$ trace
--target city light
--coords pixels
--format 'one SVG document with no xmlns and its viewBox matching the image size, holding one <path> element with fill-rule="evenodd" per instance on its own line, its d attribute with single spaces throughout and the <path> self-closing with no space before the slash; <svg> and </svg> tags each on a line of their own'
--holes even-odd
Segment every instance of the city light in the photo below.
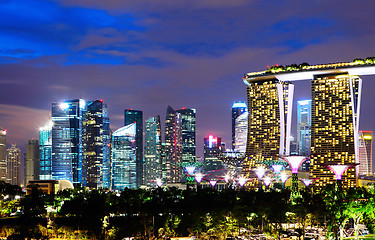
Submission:
<svg viewBox="0 0 375 240">
<path fill-rule="evenodd" d="M 214 187 L 216 185 L 217 181 L 215 180 L 210 180 L 209 182 L 212 187 Z"/>
<path fill-rule="evenodd" d="M 333 172 L 334 172 L 336 180 L 341 180 L 342 178 L 343 173 L 353 165 L 328 165 L 327 167 Z"/>
<path fill-rule="evenodd" d="M 283 172 L 280 174 L 280 178 L 283 184 L 284 183 L 285 183 L 289 177 L 285 172 Z"/>
<path fill-rule="evenodd" d="M 196 169 L 196 167 L 194 166 L 187 166 L 186 168 L 185 166 L 185 170 L 189 175 L 193 175 Z"/>
<path fill-rule="evenodd" d="M 307 159 L 305 156 L 287 156 L 289 157 L 284 157 L 283 159 L 288 162 L 292 170 L 292 173 L 296 173 L 297 175 L 299 167 L 302 163 L 304 161 Z"/>
<path fill-rule="evenodd" d="M 202 180 L 204 175 L 202 173 L 198 173 L 195 175 L 195 179 L 197 183 L 200 183 Z"/>
<path fill-rule="evenodd" d="M 283 167 L 283 165 L 279 164 L 274 164 L 276 165 L 272 165 L 272 168 L 276 174 L 280 174 L 281 171 Z"/>
<path fill-rule="evenodd" d="M 65 110 L 69 108 L 69 103 L 65 102 L 63 102 L 59 105 L 61 109 Z"/>
<path fill-rule="evenodd" d="M 247 181 L 248 180 L 243 177 L 240 177 L 237 181 L 240 186 L 243 187 L 246 183 Z"/>
<path fill-rule="evenodd" d="M 156 181 L 157 186 L 160 187 L 163 185 L 163 181 L 159 178 L 157 178 Z"/>
<path fill-rule="evenodd" d="M 257 168 L 253 170 L 259 179 L 263 178 L 263 177 L 265 174 L 267 170 L 262 166 L 261 166 L 257 167 Z"/>
<path fill-rule="evenodd" d="M 302 179 L 302 181 L 307 188 L 313 181 L 313 179 Z"/>
<path fill-rule="evenodd" d="M 265 177 L 263 181 L 266 186 L 268 187 L 271 183 L 272 181 L 270 177 Z"/>
</svg>

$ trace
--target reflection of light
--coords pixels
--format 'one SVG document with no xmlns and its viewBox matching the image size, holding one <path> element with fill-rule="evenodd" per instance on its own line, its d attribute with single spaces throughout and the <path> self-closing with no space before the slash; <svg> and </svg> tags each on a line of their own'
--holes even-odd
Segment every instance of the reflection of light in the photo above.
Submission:
<svg viewBox="0 0 375 240">
<path fill-rule="evenodd" d="M 211 186 L 215 186 L 217 182 L 216 180 L 210 180 L 209 182 Z"/>
<path fill-rule="evenodd" d="M 244 177 L 240 177 L 238 180 L 238 184 L 242 187 L 244 186 L 247 181 Z"/>
<path fill-rule="evenodd" d="M 185 166 L 185 170 L 189 175 L 193 175 L 196 169 L 196 167 L 194 166 L 187 166 L 186 168 Z"/>
<path fill-rule="evenodd" d="M 253 170 L 259 179 L 261 179 L 265 174 L 267 170 L 262 166 L 259 167 Z"/>
<path fill-rule="evenodd" d="M 157 186 L 160 187 L 164 184 L 163 183 L 161 179 L 159 178 L 157 178 L 156 181 Z"/>
<path fill-rule="evenodd" d="M 59 105 L 60 107 L 60 108 L 64 110 L 69 108 L 69 103 L 65 102 L 63 102 Z"/>
<path fill-rule="evenodd" d="M 284 184 L 287 180 L 288 178 L 288 175 L 284 172 L 283 171 L 280 175 L 281 180 Z"/>
<path fill-rule="evenodd" d="M 349 168 L 350 168 L 350 165 L 328 165 L 328 167 L 330 170 L 334 172 L 336 180 L 341 180 L 342 178 L 343 173 Z"/>
<path fill-rule="evenodd" d="M 281 171 L 283 167 L 283 165 L 279 164 L 275 164 L 277 165 L 272 165 L 272 167 L 274 171 L 276 174 L 280 174 Z"/>
<path fill-rule="evenodd" d="M 302 180 L 306 187 L 308 187 L 313 181 L 313 179 L 302 179 Z"/>
<path fill-rule="evenodd" d="M 265 177 L 263 181 L 266 186 L 268 187 L 271 183 L 271 178 L 269 177 Z"/>
<path fill-rule="evenodd" d="M 306 161 L 306 157 L 304 156 L 289 156 L 284 158 L 289 164 L 292 169 L 292 173 L 298 173 L 298 169 L 301 164 L 305 159 Z"/>
<path fill-rule="evenodd" d="M 199 173 L 198 172 L 195 176 L 195 180 L 198 182 L 196 183 L 200 183 L 201 182 L 203 178 L 203 174 Z"/>
</svg>

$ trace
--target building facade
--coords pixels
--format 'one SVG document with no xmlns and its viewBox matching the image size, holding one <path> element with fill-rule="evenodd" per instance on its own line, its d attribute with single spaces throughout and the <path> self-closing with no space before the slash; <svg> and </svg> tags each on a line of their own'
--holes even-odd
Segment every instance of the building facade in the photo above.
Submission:
<svg viewBox="0 0 375 240">
<path fill-rule="evenodd" d="M 26 152 L 24 162 L 24 163 L 25 186 L 29 181 L 39 180 L 40 171 L 39 142 L 38 140 L 33 139 L 28 141 L 28 143 L 26 147 Z"/>
<path fill-rule="evenodd" d="M 132 123 L 117 130 L 112 134 L 112 178 L 112 184 L 111 190 L 123 190 L 126 188 L 137 188 L 136 153 L 136 123 Z"/>
<path fill-rule="evenodd" d="M 21 183 L 21 174 L 20 170 L 21 160 L 21 149 L 17 148 L 16 144 L 12 144 L 11 146 L 12 147 L 7 149 L 7 182 L 13 185 L 20 185 Z"/>
<path fill-rule="evenodd" d="M 76 185 L 80 185 L 82 182 L 83 147 L 83 121 L 86 113 L 86 102 L 82 99 L 77 99 L 52 103 L 52 120 L 53 124 L 52 129 L 52 176 L 53 180 L 68 180 Z"/>
<path fill-rule="evenodd" d="M 165 162 L 166 180 L 171 183 L 176 183 L 181 181 L 182 175 L 182 170 L 181 166 L 182 160 L 182 123 L 181 114 L 175 111 L 172 107 L 168 106 L 167 110 L 165 126 Z"/>
<path fill-rule="evenodd" d="M 137 168 L 136 166 L 137 172 L 137 187 L 141 186 L 143 183 L 143 112 L 138 110 L 126 109 L 124 112 L 124 126 L 126 126 L 133 123 L 136 123 L 136 158 Z"/>
<path fill-rule="evenodd" d="M 194 109 L 189 109 L 183 108 L 175 112 L 180 113 L 181 117 L 182 131 L 181 129 L 182 139 L 182 163 L 186 164 L 195 162 L 196 160 L 196 110 Z"/>
<path fill-rule="evenodd" d="M 4 128 L 3 130 L 0 126 L 0 181 L 2 181 L 6 182 L 7 180 L 7 174 L 6 176 L 7 170 L 7 161 L 6 159 L 7 155 L 6 140 L 6 136 L 7 132 Z"/>
<path fill-rule="evenodd" d="M 39 154 L 40 162 L 39 179 L 42 180 L 52 180 L 52 120 L 51 122 L 47 124 L 39 129 Z"/>
<path fill-rule="evenodd" d="M 310 154 L 311 140 L 311 100 L 303 100 L 297 102 L 297 140 L 299 147 L 299 155 L 304 156 L 309 156 Z"/>
<path fill-rule="evenodd" d="M 220 154 L 226 150 L 222 148 L 222 144 L 221 139 L 220 137 L 216 137 L 212 135 L 210 135 L 206 138 L 204 138 L 204 168 L 205 172 L 208 172 L 222 169 L 225 167 L 223 163 L 219 158 Z"/>
<path fill-rule="evenodd" d="M 322 187 L 326 185 L 335 183 L 334 174 L 325 166 L 330 165 L 342 165 L 355 164 L 358 156 L 358 148 L 359 106 L 361 79 L 344 73 L 339 74 L 338 73 L 329 74 L 315 75 L 311 83 L 311 97 L 312 101 L 311 108 L 311 149 L 310 178 L 317 179 L 313 184 L 318 187 Z M 342 182 L 344 187 L 355 187 L 357 175 L 355 166 L 347 170 L 343 175 Z"/>
<path fill-rule="evenodd" d="M 145 159 L 144 170 L 144 185 L 150 187 L 155 186 L 155 179 L 162 179 L 162 155 L 161 150 L 162 146 L 161 137 L 161 133 L 160 116 L 156 116 L 150 118 L 145 121 L 145 142 L 144 155 Z"/>
<path fill-rule="evenodd" d="M 236 118 L 235 123 L 235 144 L 234 151 L 237 152 L 245 153 L 246 151 L 247 136 L 248 130 L 248 115 L 249 115 L 247 111 L 246 111 Z"/>
<path fill-rule="evenodd" d="M 236 120 L 239 116 L 248 111 L 246 104 L 246 103 L 239 102 L 235 102 L 232 106 L 232 147 L 231 147 L 233 151 L 236 147 Z"/>
<path fill-rule="evenodd" d="M 95 100 L 97 101 L 88 102 L 87 105 L 86 115 L 83 122 L 84 134 L 84 148 L 83 171 L 83 185 L 92 188 L 110 188 L 110 162 L 111 158 L 110 153 L 110 144 L 111 142 L 109 120 L 107 110 L 107 105 L 103 103 L 103 100 Z"/>
<path fill-rule="evenodd" d="M 373 163 L 372 152 L 372 141 L 373 135 L 372 131 L 366 131 L 360 130 L 359 133 L 359 159 L 358 164 L 359 162 L 358 169 L 358 175 L 371 175 L 373 172 L 373 166 L 372 161 Z"/>
</svg>

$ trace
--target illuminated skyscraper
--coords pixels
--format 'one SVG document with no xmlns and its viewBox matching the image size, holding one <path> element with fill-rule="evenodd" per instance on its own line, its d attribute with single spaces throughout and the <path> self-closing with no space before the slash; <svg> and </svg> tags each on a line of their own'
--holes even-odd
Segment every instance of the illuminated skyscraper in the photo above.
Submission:
<svg viewBox="0 0 375 240">
<path fill-rule="evenodd" d="M 151 187 L 151 186 L 155 186 L 154 181 L 158 178 L 162 179 L 162 169 L 161 140 L 161 135 L 160 116 L 156 116 L 150 118 L 145 121 L 145 143 L 144 154 L 145 158 L 144 171 L 144 185 Z"/>
<path fill-rule="evenodd" d="M 235 102 L 232 107 L 232 148 L 234 151 L 235 147 L 236 139 L 235 140 L 236 130 L 236 120 L 239 116 L 245 112 L 247 112 L 247 107 L 245 103 L 239 102 Z"/>
<path fill-rule="evenodd" d="M 214 135 L 210 135 L 206 138 L 204 138 L 204 169 L 205 171 L 209 171 L 218 170 L 224 168 L 224 164 L 222 162 L 218 157 L 225 149 L 222 148 L 221 138 L 213 136 Z"/>
<path fill-rule="evenodd" d="M 194 109 L 189 109 L 183 108 L 181 109 L 176 111 L 176 112 L 181 114 L 182 128 L 182 162 L 184 163 L 188 163 L 195 162 L 196 160 L 196 110 Z"/>
<path fill-rule="evenodd" d="M 364 131 L 360 130 L 359 133 L 359 159 L 358 164 L 359 162 L 358 169 L 358 175 L 368 175 L 372 174 L 373 170 L 372 159 L 372 138 L 373 136 L 372 131 Z"/>
<path fill-rule="evenodd" d="M 238 152 L 245 153 L 246 151 L 247 136 L 248 128 L 248 113 L 247 111 L 245 112 L 239 116 L 237 118 L 235 121 L 235 146 L 234 150 Z"/>
<path fill-rule="evenodd" d="M 136 123 L 134 123 L 123 127 L 119 129 L 112 134 L 112 190 L 124 190 L 124 188 L 137 188 L 136 169 Z"/>
<path fill-rule="evenodd" d="M 11 146 L 12 147 L 7 149 L 7 182 L 13 185 L 20 185 L 21 181 L 20 174 L 21 154 L 21 149 L 17 148 L 16 144 L 12 144 Z"/>
<path fill-rule="evenodd" d="M 34 139 L 28 141 L 28 145 L 26 147 L 26 153 L 24 161 L 25 184 L 26 184 L 30 181 L 37 180 L 39 180 L 40 169 L 39 148 L 39 141 Z"/>
<path fill-rule="evenodd" d="M 251 169 L 259 165 L 263 165 L 268 162 L 277 160 L 281 156 L 290 155 L 290 139 L 291 117 L 292 106 L 294 85 L 287 82 L 282 82 L 272 77 L 265 79 L 249 79 L 244 83 L 248 84 L 247 90 L 249 117 L 249 123 L 246 152 L 246 158 L 243 164 L 243 173 L 247 175 L 251 174 Z"/>
<path fill-rule="evenodd" d="M 84 149 L 83 172 L 83 185 L 92 188 L 110 188 L 110 135 L 109 120 L 107 112 L 107 106 L 101 99 L 87 103 L 87 109 L 85 118 L 83 122 L 84 132 Z"/>
<path fill-rule="evenodd" d="M 133 123 L 136 123 L 136 158 L 137 168 L 136 166 L 137 172 L 137 187 L 141 186 L 143 183 L 143 112 L 138 110 L 126 109 L 124 112 L 124 125 L 126 126 Z"/>
<path fill-rule="evenodd" d="M 83 118 L 85 117 L 86 107 L 85 101 L 81 99 L 76 99 L 60 102 L 52 103 L 52 119 L 53 123 L 52 130 L 52 178 L 55 180 L 68 180 L 75 184 L 82 184 L 82 178 L 83 148 Z"/>
<path fill-rule="evenodd" d="M 167 111 L 165 126 L 165 168 L 167 181 L 173 183 L 180 182 L 182 177 L 182 169 L 180 165 L 182 162 L 182 125 L 181 114 L 175 111 L 172 107 L 168 106 Z"/>
<path fill-rule="evenodd" d="M 335 183 L 334 174 L 323 165 L 338 165 L 355 164 L 358 151 L 359 103 L 360 99 L 361 79 L 344 73 L 340 74 L 334 73 L 330 74 L 315 75 L 311 83 L 312 104 L 311 107 L 311 149 L 310 178 L 318 178 L 313 184 L 319 188 L 326 185 Z M 342 182 L 344 187 L 356 187 L 356 168 L 350 168 L 343 175 Z"/>
<path fill-rule="evenodd" d="M 39 150 L 40 164 L 39 179 L 42 180 L 52 180 L 52 134 L 51 136 L 52 128 L 52 121 L 45 126 L 39 129 Z"/>
<path fill-rule="evenodd" d="M 302 101 L 298 101 L 297 104 L 297 140 L 299 147 L 299 155 L 304 156 L 309 156 L 310 154 L 311 136 L 311 100 L 304 100 Z"/>
<path fill-rule="evenodd" d="M 7 131 L 2 129 L 0 125 L 0 181 L 7 181 L 6 175 L 7 167 L 6 158 L 7 154 L 6 143 L 6 135 Z"/>
</svg>

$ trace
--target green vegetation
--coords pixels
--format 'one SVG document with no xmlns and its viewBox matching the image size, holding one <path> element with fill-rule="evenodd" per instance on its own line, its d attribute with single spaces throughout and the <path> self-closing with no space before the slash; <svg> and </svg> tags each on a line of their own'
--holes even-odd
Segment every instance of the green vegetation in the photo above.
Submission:
<svg viewBox="0 0 375 240">
<path fill-rule="evenodd" d="M 365 224 L 370 230 L 374 230 L 375 214 L 374 189 L 359 188 L 346 190 L 338 189 L 338 186 L 330 186 L 315 194 L 308 188 L 301 191 L 302 198 L 297 199 L 294 205 L 290 203 L 290 190 L 274 191 L 249 191 L 229 189 L 219 191 L 209 188 L 194 190 L 180 190 L 176 188 L 157 188 L 148 190 L 140 189 L 133 190 L 125 189 L 121 194 L 102 189 L 98 190 L 75 189 L 63 191 L 51 196 L 41 193 L 37 188 L 33 189 L 31 194 L 20 199 L 5 199 L 1 201 L 0 237 L 12 236 L 10 239 L 24 238 L 45 239 L 50 238 L 111 239 L 120 239 L 131 236 L 137 239 L 165 239 L 169 237 L 194 235 L 199 239 L 224 239 L 241 235 L 249 235 L 261 233 L 274 238 L 280 238 L 284 232 L 286 223 L 294 224 L 300 234 L 304 234 L 305 230 L 311 226 L 328 228 L 328 238 L 339 239 L 344 230 L 348 228 L 348 222 L 353 223 L 353 228 L 357 229 L 360 223 Z"/>
</svg>

